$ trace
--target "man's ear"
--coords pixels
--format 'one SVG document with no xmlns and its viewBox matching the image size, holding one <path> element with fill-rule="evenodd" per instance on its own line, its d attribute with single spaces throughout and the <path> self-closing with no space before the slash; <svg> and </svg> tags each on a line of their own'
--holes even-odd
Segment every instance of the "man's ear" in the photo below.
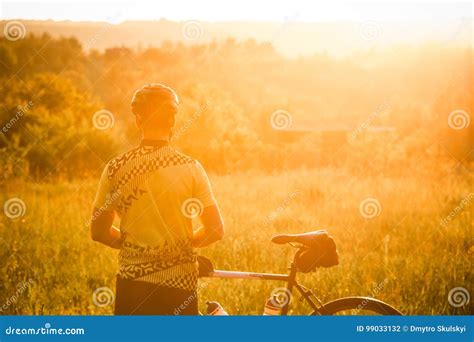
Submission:
<svg viewBox="0 0 474 342">
<path fill-rule="evenodd" d="M 140 128 L 141 128 L 141 120 L 139 116 L 140 115 L 135 115 L 135 122 L 137 127 Z"/>
</svg>

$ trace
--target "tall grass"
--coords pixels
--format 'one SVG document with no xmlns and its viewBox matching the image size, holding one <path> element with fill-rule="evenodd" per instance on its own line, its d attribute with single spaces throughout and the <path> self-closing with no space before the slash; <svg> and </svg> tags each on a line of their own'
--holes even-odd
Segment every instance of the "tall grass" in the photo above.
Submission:
<svg viewBox="0 0 474 342">
<path fill-rule="evenodd" d="M 299 275 L 299 281 L 313 290 L 323 302 L 348 295 L 370 295 L 390 303 L 406 314 L 469 314 L 473 307 L 453 308 L 448 301 L 448 293 L 454 287 L 464 287 L 472 293 L 472 268 L 474 204 L 471 197 L 473 180 L 472 174 L 449 173 L 435 180 L 414 174 L 403 177 L 384 176 L 356 177 L 342 169 L 323 168 L 270 175 L 250 173 L 210 177 L 225 220 L 227 236 L 221 241 L 199 252 L 210 258 L 217 269 L 285 273 L 294 251 L 290 246 L 273 245 L 270 241 L 272 234 L 304 232 L 317 229 L 327 229 L 335 238 L 340 254 L 340 266 Z M 2 194 L 2 203 L 13 197 L 21 198 L 26 206 L 26 215 L 15 220 L 3 215 L 0 222 L 2 279 L 0 293 L 3 314 L 111 314 L 113 306 L 99 307 L 92 302 L 93 290 L 105 286 L 114 289 L 117 252 L 91 241 L 87 224 L 96 187 L 96 179 L 70 183 L 38 184 L 26 182 L 8 184 Z M 217 300 L 232 314 L 261 314 L 266 299 L 273 289 L 284 284 L 254 280 L 231 280 L 204 278 L 200 286 L 200 310 L 204 310 L 204 300 Z M 365 218 L 360 212 L 360 202 L 369 197 L 379 200 L 380 208 L 377 217 Z M 293 300 L 293 313 L 304 314 L 310 311 L 296 296 Z M 465 198 L 469 198 L 447 223 L 443 221 Z"/>
</svg>

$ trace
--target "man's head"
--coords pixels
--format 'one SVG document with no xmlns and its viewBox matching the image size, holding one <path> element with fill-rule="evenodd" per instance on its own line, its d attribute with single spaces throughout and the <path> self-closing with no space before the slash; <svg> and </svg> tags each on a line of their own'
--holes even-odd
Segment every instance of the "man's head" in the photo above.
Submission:
<svg viewBox="0 0 474 342">
<path fill-rule="evenodd" d="M 132 99 L 131 106 L 131 110 L 136 118 L 137 126 L 145 132 L 161 131 L 166 132 L 170 132 L 174 125 L 179 101 L 177 94 L 170 88 L 161 84 L 149 84 L 142 87 L 136 91 Z"/>
</svg>

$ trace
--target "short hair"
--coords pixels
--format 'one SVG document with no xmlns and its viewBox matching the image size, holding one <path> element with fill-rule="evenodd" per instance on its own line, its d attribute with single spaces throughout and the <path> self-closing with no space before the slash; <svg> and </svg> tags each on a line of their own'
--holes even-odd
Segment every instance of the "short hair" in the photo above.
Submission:
<svg viewBox="0 0 474 342">
<path fill-rule="evenodd" d="M 170 100 L 174 102 L 178 105 L 180 100 L 174 90 L 167 86 L 160 84 L 146 84 L 140 88 L 134 93 L 131 103 L 131 110 L 134 115 L 140 116 L 146 120 L 147 119 L 154 114 L 157 114 L 163 103 Z"/>
</svg>

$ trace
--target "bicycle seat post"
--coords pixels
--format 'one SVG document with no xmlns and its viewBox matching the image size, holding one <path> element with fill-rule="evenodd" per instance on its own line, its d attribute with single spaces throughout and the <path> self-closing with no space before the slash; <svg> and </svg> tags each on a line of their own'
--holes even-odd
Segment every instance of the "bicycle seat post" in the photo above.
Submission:
<svg viewBox="0 0 474 342">
<path fill-rule="evenodd" d="M 295 254 L 295 255 L 290 265 L 289 270 L 290 270 L 289 277 L 287 285 L 287 290 L 288 290 L 290 294 L 292 294 L 293 288 L 296 283 L 297 265 L 296 261 L 303 249 L 299 249 Z M 286 305 L 284 305 L 281 311 L 281 315 L 287 315 L 289 307 L 289 304 L 290 300 Z"/>
</svg>

